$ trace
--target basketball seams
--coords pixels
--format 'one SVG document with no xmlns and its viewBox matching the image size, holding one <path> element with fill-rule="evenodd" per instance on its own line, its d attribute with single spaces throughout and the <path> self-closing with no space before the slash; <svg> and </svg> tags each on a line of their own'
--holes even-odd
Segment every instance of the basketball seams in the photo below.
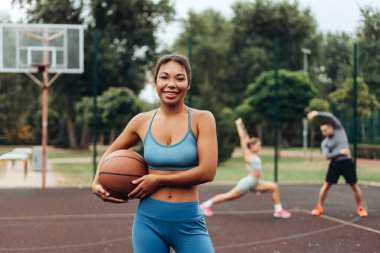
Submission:
<svg viewBox="0 0 380 253">
<path fill-rule="evenodd" d="M 141 177 L 141 176 L 129 174 L 109 173 L 111 172 L 103 172 L 99 173 L 99 181 L 100 183 L 105 189 L 106 190 L 111 193 L 111 197 L 113 194 L 117 194 L 123 196 L 127 196 L 127 193 L 123 192 L 116 191 L 111 189 L 103 184 L 102 181 L 102 177 L 101 179 L 100 175 L 105 174 L 111 175 L 124 176 L 130 176 L 137 177 L 137 178 Z"/>
<path fill-rule="evenodd" d="M 107 187 L 102 185 L 105 189 L 107 191 L 111 193 L 110 195 L 115 197 L 118 198 L 122 197 L 123 196 L 128 197 L 127 199 L 129 199 L 128 195 L 127 193 L 115 191 L 116 190 L 112 190 Z M 115 196 L 115 194 L 118 195 L 120 196 Z"/>
<path fill-rule="evenodd" d="M 118 157 L 132 158 L 133 159 L 141 163 L 146 167 L 147 167 L 146 163 L 142 161 L 137 158 L 131 156 L 125 155 L 118 155 L 111 157 L 107 159 L 100 164 L 100 166 L 101 168 L 103 164 L 104 165 L 106 162 Z"/>
<path fill-rule="evenodd" d="M 100 172 L 99 175 L 104 174 L 112 175 L 123 176 L 130 176 L 137 177 L 141 177 L 141 175 L 129 174 L 122 173 L 106 172 Z"/>
<path fill-rule="evenodd" d="M 112 152 L 106 156 L 104 160 L 99 165 L 99 182 L 110 195 L 119 198 L 125 199 L 128 194 L 137 186 L 131 182 L 147 174 L 148 170 L 147 165 L 142 156 L 136 152 L 132 150 L 128 149 L 122 149 Z"/>
</svg>

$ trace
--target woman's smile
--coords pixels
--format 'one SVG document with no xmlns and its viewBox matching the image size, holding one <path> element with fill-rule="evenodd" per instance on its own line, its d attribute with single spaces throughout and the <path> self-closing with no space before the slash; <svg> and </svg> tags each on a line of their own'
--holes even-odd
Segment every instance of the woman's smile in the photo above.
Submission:
<svg viewBox="0 0 380 253">
<path fill-rule="evenodd" d="M 170 99 L 175 98 L 181 93 L 177 91 L 163 91 L 163 95 L 164 93 L 166 97 Z"/>
</svg>

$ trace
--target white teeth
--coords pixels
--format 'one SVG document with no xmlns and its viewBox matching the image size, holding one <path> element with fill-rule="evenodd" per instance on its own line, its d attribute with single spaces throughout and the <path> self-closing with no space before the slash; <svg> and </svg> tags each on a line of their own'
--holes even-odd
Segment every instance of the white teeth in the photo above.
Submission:
<svg viewBox="0 0 380 253">
<path fill-rule="evenodd" d="M 178 93 L 174 92 L 163 92 L 166 94 L 172 95 L 176 95 Z"/>
</svg>

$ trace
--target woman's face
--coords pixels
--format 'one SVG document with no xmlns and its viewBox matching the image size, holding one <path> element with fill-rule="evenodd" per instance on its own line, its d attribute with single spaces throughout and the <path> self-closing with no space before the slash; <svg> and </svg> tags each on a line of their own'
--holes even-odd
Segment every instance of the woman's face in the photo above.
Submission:
<svg viewBox="0 0 380 253">
<path fill-rule="evenodd" d="M 256 153 L 260 151 L 261 147 L 261 142 L 259 141 L 258 140 L 255 144 L 251 145 L 250 146 L 250 151 L 254 153 Z"/>
<path fill-rule="evenodd" d="M 162 102 L 171 105 L 176 104 L 183 101 L 189 87 L 189 85 L 185 69 L 182 65 L 173 61 L 168 62 L 168 63 L 161 65 L 160 69 L 159 69 L 156 81 L 156 91 L 161 101 Z"/>
</svg>

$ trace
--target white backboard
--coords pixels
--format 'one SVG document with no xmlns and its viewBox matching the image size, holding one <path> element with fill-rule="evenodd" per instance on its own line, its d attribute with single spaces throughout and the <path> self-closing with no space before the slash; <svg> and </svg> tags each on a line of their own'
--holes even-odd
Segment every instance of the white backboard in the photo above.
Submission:
<svg viewBox="0 0 380 253">
<path fill-rule="evenodd" d="M 36 65 L 49 65 L 48 73 L 83 73 L 83 25 L 51 24 L 0 24 L 0 72 L 19 73 L 32 72 L 38 72 Z"/>
</svg>

